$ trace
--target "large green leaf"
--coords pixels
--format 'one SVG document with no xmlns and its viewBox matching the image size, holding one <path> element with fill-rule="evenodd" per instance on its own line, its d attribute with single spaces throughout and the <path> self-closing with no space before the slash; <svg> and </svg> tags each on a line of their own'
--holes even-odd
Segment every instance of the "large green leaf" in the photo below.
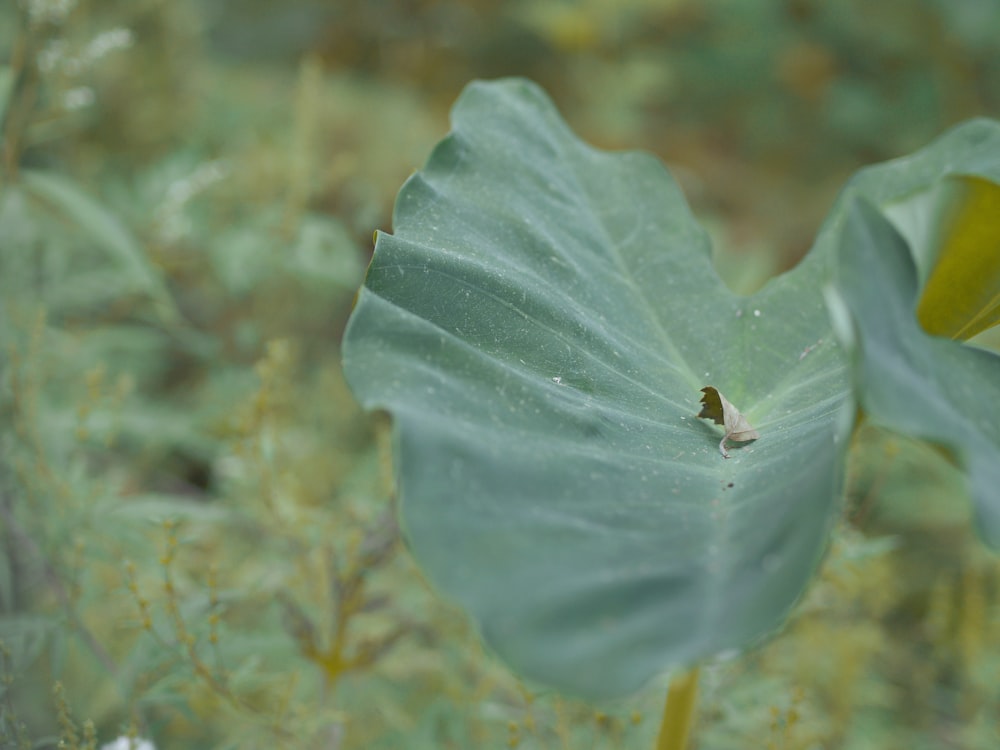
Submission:
<svg viewBox="0 0 1000 750">
<path fill-rule="evenodd" d="M 387 408 L 395 418 L 398 470 L 405 531 L 414 553 L 436 583 L 474 613 L 491 645 L 526 675 L 589 695 L 615 695 L 633 689 L 660 669 L 740 645 L 780 624 L 817 563 L 840 488 L 842 428 L 836 418 L 847 389 L 842 356 L 828 335 L 815 266 L 782 278 L 748 300 L 729 293 L 711 267 L 708 242 L 664 168 L 648 155 L 599 153 L 574 138 L 540 90 L 520 81 L 468 88 L 454 111 L 454 132 L 400 192 L 394 217 L 395 236 L 382 234 L 345 341 L 345 367 L 354 391 L 365 406 Z M 696 418 L 701 386 L 714 385 L 747 416 L 762 438 L 721 458 L 718 429 Z"/>
<path fill-rule="evenodd" d="M 519 671 L 548 684 L 590 696 L 614 696 L 632 690 L 658 671 L 748 644 L 780 624 L 813 572 L 835 515 L 851 414 L 846 356 L 833 340 L 820 289 L 830 270 L 844 212 L 836 208 L 807 260 L 748 299 L 728 292 L 711 267 L 708 242 L 663 166 L 647 154 L 598 152 L 574 138 L 541 90 L 521 80 L 469 86 L 453 112 L 453 131 L 397 196 L 393 235 L 379 234 L 374 258 L 345 336 L 344 363 L 349 382 L 365 408 L 385 408 L 393 415 L 404 532 L 414 554 L 435 583 L 471 611 L 488 642 Z M 961 134 L 947 137 L 921 155 L 860 174 L 854 189 L 881 204 L 925 188 L 947 173 L 969 145 Z M 700 388 L 714 385 L 761 433 L 758 441 L 731 446 L 729 461 L 716 450 L 722 429 L 698 419 Z"/>
<path fill-rule="evenodd" d="M 873 422 L 951 447 L 967 469 L 978 525 L 984 539 L 992 546 L 1000 549 L 1000 355 L 926 334 L 916 320 L 919 285 L 918 272 L 906 242 L 881 213 L 865 202 L 851 202 L 839 250 L 836 292 L 854 323 L 845 337 L 855 352 L 860 403 Z"/>
</svg>

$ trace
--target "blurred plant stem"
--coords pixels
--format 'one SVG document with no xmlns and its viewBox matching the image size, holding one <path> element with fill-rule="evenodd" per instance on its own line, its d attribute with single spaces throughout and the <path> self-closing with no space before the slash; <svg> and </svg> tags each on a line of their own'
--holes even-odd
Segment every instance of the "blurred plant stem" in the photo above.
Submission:
<svg viewBox="0 0 1000 750">
<path fill-rule="evenodd" d="M 0 102 L 0 111 L 4 114 L 0 120 L 0 185 L 16 181 L 24 132 L 30 123 L 37 97 L 38 72 L 34 57 L 33 30 L 26 5 L 19 12 L 19 31 L 14 42 L 10 62 L 11 84 L 8 102 Z"/>
<path fill-rule="evenodd" d="M 19 545 L 26 555 L 40 563 L 44 572 L 45 579 L 49 584 L 73 629 L 87 648 L 117 684 L 119 676 L 119 668 L 108 651 L 84 624 L 78 615 L 73 596 L 63 581 L 59 573 L 35 541 L 16 519 L 6 498 L 0 497 L 0 519 L 10 536 L 11 542 Z"/>
<path fill-rule="evenodd" d="M 327 646 L 322 644 L 317 627 L 305 611 L 289 596 L 283 594 L 278 596 L 285 610 L 286 628 L 296 640 L 303 655 L 322 669 L 326 693 L 332 694 L 339 680 L 345 673 L 369 668 L 403 637 L 415 630 L 415 624 L 405 619 L 387 633 L 374 638 L 364 638 L 355 643 L 349 643 L 349 625 L 355 615 L 381 607 L 383 602 L 370 596 L 366 589 L 368 574 L 384 565 L 395 552 L 399 533 L 395 520 L 395 510 L 390 506 L 351 552 L 347 568 L 343 570 L 331 550 L 327 554 L 333 585 L 335 624 Z"/>
<path fill-rule="evenodd" d="M 697 703 L 699 669 L 696 667 L 672 677 L 669 687 L 660 728 L 654 750 L 686 750 Z"/>
</svg>

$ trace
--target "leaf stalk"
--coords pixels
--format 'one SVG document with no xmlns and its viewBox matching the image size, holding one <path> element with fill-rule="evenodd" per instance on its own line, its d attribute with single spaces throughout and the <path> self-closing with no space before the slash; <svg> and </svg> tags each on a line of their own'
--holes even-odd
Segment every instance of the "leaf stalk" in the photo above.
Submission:
<svg viewBox="0 0 1000 750">
<path fill-rule="evenodd" d="M 662 719 L 654 750 L 686 750 L 697 703 L 699 669 L 695 667 L 687 671 L 674 675 L 670 682 Z"/>
</svg>

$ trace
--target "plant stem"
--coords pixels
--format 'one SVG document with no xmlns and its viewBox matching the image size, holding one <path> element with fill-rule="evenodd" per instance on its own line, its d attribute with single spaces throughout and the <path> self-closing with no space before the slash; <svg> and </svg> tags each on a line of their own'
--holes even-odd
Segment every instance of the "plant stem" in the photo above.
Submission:
<svg viewBox="0 0 1000 750">
<path fill-rule="evenodd" d="M 697 699 L 699 670 L 696 666 L 688 671 L 676 674 L 671 680 L 669 687 L 660 728 L 654 750 L 683 750 L 687 747 L 688 739 L 693 721 Z"/>
</svg>

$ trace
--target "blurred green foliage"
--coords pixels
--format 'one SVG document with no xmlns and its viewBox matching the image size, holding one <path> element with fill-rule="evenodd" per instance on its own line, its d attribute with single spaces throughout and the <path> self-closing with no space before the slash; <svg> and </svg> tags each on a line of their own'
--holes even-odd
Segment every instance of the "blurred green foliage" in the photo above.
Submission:
<svg viewBox="0 0 1000 750">
<path fill-rule="evenodd" d="M 446 128 L 446 109 L 468 79 L 519 73 L 545 84 L 582 135 L 603 146 L 651 148 L 669 162 L 719 241 L 719 272 L 743 292 L 802 255 L 842 178 L 863 163 L 905 153 L 965 116 L 1000 113 L 999 5 L 991 0 L 890 2 L 586 0 L 582 2 L 341 1 L 15 0 L 0 12 L 0 747 L 94 747 L 123 735 L 150 737 L 158 747 L 421 748 L 651 748 L 665 685 L 654 685 L 629 703 L 597 707 L 530 691 L 484 653 L 462 617 L 428 590 L 397 541 L 385 425 L 359 415 L 339 375 L 338 341 L 376 229 L 388 229 L 394 192 Z M 697 741 L 700 748 L 988 748 L 1000 746 L 1000 567 L 973 541 L 960 478 L 944 456 L 925 446 L 865 427 L 854 449 L 847 513 L 820 578 L 784 632 L 753 653 L 706 667 Z"/>
</svg>

